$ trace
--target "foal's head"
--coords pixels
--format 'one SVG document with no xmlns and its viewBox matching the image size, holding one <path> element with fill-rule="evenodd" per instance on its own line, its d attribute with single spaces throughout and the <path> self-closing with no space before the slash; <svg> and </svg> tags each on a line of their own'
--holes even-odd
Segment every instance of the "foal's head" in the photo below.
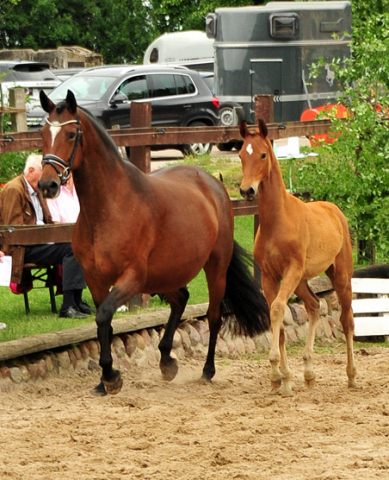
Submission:
<svg viewBox="0 0 389 480">
<path fill-rule="evenodd" d="M 268 175 L 271 165 L 271 161 L 272 145 L 267 137 L 268 131 L 265 122 L 261 119 L 258 120 L 258 130 L 254 133 L 250 132 L 245 121 L 242 121 L 240 125 L 240 134 L 244 140 L 243 145 L 239 153 L 242 164 L 243 176 L 240 188 L 241 195 L 247 200 L 252 200 L 257 194 L 259 185 L 264 178 Z"/>
<path fill-rule="evenodd" d="M 49 115 L 43 128 L 42 129 L 43 145 L 42 176 L 40 180 L 39 185 L 44 197 L 53 198 L 59 194 L 60 186 L 66 183 L 69 177 L 72 167 L 76 164 L 77 158 L 80 154 L 80 150 L 79 146 L 82 141 L 82 134 L 79 115 L 77 109 L 77 103 L 73 93 L 68 89 L 67 98 L 56 105 L 41 90 L 40 97 L 42 107 Z"/>
</svg>

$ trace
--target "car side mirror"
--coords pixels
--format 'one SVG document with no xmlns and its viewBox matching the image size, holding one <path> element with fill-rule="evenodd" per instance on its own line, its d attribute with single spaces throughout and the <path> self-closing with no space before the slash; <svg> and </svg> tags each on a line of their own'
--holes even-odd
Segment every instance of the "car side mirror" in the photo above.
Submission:
<svg viewBox="0 0 389 480">
<path fill-rule="evenodd" d="M 122 104 L 128 101 L 128 97 L 124 94 L 122 93 L 117 93 L 113 98 L 111 103 L 116 104 Z"/>
</svg>

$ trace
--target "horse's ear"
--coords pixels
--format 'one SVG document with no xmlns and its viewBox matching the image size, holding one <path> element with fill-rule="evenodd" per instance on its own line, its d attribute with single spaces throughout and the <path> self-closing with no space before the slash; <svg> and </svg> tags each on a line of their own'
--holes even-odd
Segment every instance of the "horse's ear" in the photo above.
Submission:
<svg viewBox="0 0 389 480">
<path fill-rule="evenodd" d="M 51 101 L 43 90 L 41 90 L 40 93 L 40 99 L 41 105 L 44 111 L 50 114 L 54 109 L 55 108 L 55 104 Z"/>
<path fill-rule="evenodd" d="M 70 90 L 68 90 L 66 100 L 65 100 L 67 108 L 68 109 L 70 113 L 75 114 L 77 110 L 77 102 L 73 92 Z"/>
<path fill-rule="evenodd" d="M 267 126 L 264 120 L 262 119 L 258 119 L 259 134 L 264 138 L 266 138 L 268 134 L 268 131 Z"/>
<path fill-rule="evenodd" d="M 239 127 L 240 134 L 242 138 L 245 138 L 249 133 L 249 132 L 246 121 L 244 120 L 242 120 Z"/>
</svg>

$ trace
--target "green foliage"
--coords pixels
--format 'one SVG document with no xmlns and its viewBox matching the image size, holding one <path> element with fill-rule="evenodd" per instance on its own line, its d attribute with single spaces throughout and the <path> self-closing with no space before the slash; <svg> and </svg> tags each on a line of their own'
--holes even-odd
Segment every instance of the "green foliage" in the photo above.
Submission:
<svg viewBox="0 0 389 480">
<path fill-rule="evenodd" d="M 358 2 L 354 5 L 352 55 L 343 65 L 336 59 L 331 67 L 342 87 L 342 97 L 338 100 L 347 106 L 349 114 L 348 119 L 333 119 L 333 135 L 338 138 L 334 144 L 321 147 L 318 160 L 312 161 L 308 159 L 298 165 L 295 183 L 297 191 L 309 190 L 314 199 L 322 199 L 334 202 L 341 208 L 347 217 L 356 238 L 373 242 L 376 250 L 377 261 L 386 261 L 389 254 L 389 168 L 388 164 L 389 152 L 389 132 L 387 116 L 389 109 L 389 24 L 388 1 L 375 2 L 376 10 L 363 6 Z M 311 73 L 314 77 L 323 65 L 320 60 L 313 67 Z"/>
<path fill-rule="evenodd" d="M 86 0 L 82 2 L 75 0 L 25 0 L 15 6 L 8 16 L 6 22 L 0 13 L 0 48 L 19 48 L 46 49 L 56 48 L 61 45 L 79 45 L 102 54 L 106 64 L 113 63 L 140 63 L 143 57 L 143 52 L 155 36 L 154 28 L 150 24 L 150 8 L 148 4 L 138 0 Z M 44 24 L 47 28 L 38 28 Z"/>
<path fill-rule="evenodd" d="M 23 172 L 25 161 L 30 152 L 11 152 L 0 155 L 0 185 L 5 183 L 12 179 Z"/>
</svg>

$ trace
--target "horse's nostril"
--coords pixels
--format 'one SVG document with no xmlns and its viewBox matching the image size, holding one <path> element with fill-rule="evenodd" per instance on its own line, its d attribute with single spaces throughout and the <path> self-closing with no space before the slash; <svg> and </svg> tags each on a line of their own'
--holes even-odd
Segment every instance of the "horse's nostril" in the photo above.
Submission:
<svg viewBox="0 0 389 480">
<path fill-rule="evenodd" d="M 253 197 L 255 193 L 254 188 L 250 187 L 247 192 L 247 196 L 249 197 Z"/>
</svg>

